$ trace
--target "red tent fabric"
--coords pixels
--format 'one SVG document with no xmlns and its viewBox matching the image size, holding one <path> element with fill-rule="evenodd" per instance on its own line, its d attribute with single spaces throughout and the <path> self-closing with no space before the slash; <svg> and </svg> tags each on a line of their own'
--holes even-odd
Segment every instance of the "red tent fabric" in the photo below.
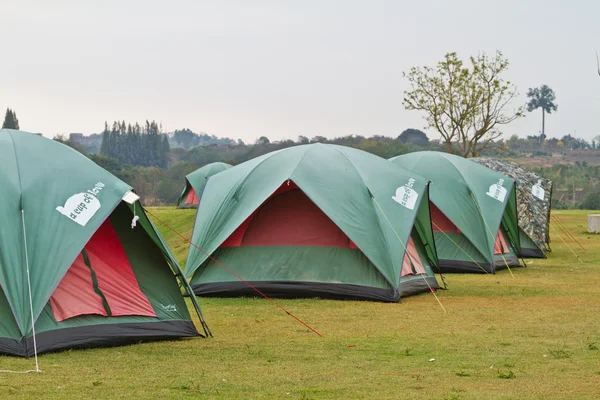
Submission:
<svg viewBox="0 0 600 400">
<path fill-rule="evenodd" d="M 112 316 L 136 315 L 156 317 L 153 307 L 141 290 L 119 238 L 110 221 L 106 220 L 96 232 L 84 248 L 89 259 L 90 265 L 96 276 L 98 288 L 108 303 Z M 103 305 L 101 296 L 94 289 L 92 272 L 85 262 L 81 253 L 71 266 L 50 299 L 54 316 L 58 322 L 80 315 L 93 314 L 107 316 L 108 314 Z"/>
<path fill-rule="evenodd" d="M 406 252 L 404 256 L 401 275 L 402 276 L 418 274 L 424 274 L 425 272 L 422 262 L 412 238 L 410 238 L 406 247 Z"/>
<path fill-rule="evenodd" d="M 494 254 L 505 254 L 510 252 L 508 248 L 503 234 L 501 230 L 498 230 L 498 233 L 495 242 L 494 250 Z"/>
<path fill-rule="evenodd" d="M 261 246 L 311 246 L 357 248 L 353 242 L 291 181 L 285 183 L 272 194 L 257 210 L 240 225 L 220 247 Z"/>
<path fill-rule="evenodd" d="M 220 247 L 224 248 L 233 247 L 256 246 L 302 246 L 333 247 L 357 249 L 357 247 L 338 226 L 325 215 L 293 182 L 289 181 L 285 183 L 279 188 L 249 217 L 230 236 Z M 402 276 L 410 274 L 425 274 L 424 266 L 411 237 L 407 244 L 407 252 L 404 257 Z"/>
<path fill-rule="evenodd" d="M 190 188 L 186 197 L 185 204 L 199 204 L 199 200 L 194 189 L 190 187 Z"/>
<path fill-rule="evenodd" d="M 460 231 L 446 216 L 433 202 L 430 202 L 430 210 L 433 232 L 448 232 L 461 233 Z"/>
</svg>

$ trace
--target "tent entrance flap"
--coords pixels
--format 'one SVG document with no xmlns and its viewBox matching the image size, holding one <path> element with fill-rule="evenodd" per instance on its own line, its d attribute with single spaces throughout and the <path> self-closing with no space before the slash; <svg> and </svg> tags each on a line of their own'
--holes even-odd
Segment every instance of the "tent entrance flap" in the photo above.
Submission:
<svg viewBox="0 0 600 400">
<path fill-rule="evenodd" d="M 444 232 L 461 233 L 460 231 L 452 221 L 432 202 L 429 203 L 431 216 L 432 226 L 434 232 Z"/>
<path fill-rule="evenodd" d="M 510 253 L 510 249 L 508 247 L 503 233 L 501 229 L 499 229 L 497 235 L 495 242 L 494 250 L 494 254 L 496 255 L 501 254 L 506 254 Z"/>
<path fill-rule="evenodd" d="M 415 245 L 414 241 L 411 236 L 406 247 L 406 252 L 404 256 L 402 268 L 401 277 L 412 275 L 425 274 L 425 270 L 420 256 Z"/>
<path fill-rule="evenodd" d="M 190 188 L 187 195 L 185 200 L 185 204 L 199 204 L 199 200 L 195 191 L 193 188 Z"/>
<path fill-rule="evenodd" d="M 219 248 L 240 247 L 273 246 L 309 246 L 324 247 L 357 248 L 344 232 L 303 193 L 293 182 L 289 180 L 289 183 L 285 183 L 272 195 L 245 221 L 230 236 Z"/>
<path fill-rule="evenodd" d="M 121 243 L 110 221 L 106 220 L 85 246 L 83 251 L 71 266 L 62 280 L 52 295 L 50 300 L 54 316 L 57 322 L 82 315 L 121 316 L 143 316 L 156 317 L 155 311 L 147 298 L 141 291 Z"/>
</svg>

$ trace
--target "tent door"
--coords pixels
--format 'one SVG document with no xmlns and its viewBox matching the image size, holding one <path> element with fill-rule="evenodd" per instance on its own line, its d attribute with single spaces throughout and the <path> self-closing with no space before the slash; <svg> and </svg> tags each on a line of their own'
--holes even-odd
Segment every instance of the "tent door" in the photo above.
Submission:
<svg viewBox="0 0 600 400">
<path fill-rule="evenodd" d="M 106 220 L 103 224 L 95 233 L 65 275 L 50 299 L 54 316 L 57 322 L 80 315 L 99 315 L 107 317 L 126 316 L 145 316 L 156 317 L 156 313 L 148 299 L 142 292 L 120 240 L 110 221 Z"/>
</svg>

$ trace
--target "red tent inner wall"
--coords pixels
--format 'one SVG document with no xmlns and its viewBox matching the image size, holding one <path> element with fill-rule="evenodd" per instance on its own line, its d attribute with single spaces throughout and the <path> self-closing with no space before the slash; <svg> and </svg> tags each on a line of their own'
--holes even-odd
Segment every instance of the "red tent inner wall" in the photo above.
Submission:
<svg viewBox="0 0 600 400">
<path fill-rule="evenodd" d="M 430 202 L 430 210 L 433 232 L 457 233 L 462 233 L 447 216 L 432 202 Z M 504 236 L 501 230 L 499 228 L 495 241 L 494 254 L 505 254 L 509 252 Z"/>
<path fill-rule="evenodd" d="M 240 225 L 220 247 L 224 248 L 254 246 L 295 246 L 318 247 L 332 247 L 356 249 L 358 248 L 339 227 L 304 194 L 293 181 L 286 181 L 251 215 Z M 426 273 L 412 238 L 409 239 L 402 269 L 402 275 Z"/>
<path fill-rule="evenodd" d="M 435 232 L 458 233 L 462 233 L 447 216 L 432 202 L 430 202 L 430 211 L 433 231 Z"/>
<path fill-rule="evenodd" d="M 309 246 L 357 248 L 355 244 L 318 207 L 291 181 L 286 181 L 251 215 L 240 225 L 220 247 L 271 246 Z"/>
<path fill-rule="evenodd" d="M 494 250 L 494 254 L 505 254 L 510 252 L 508 248 L 503 234 L 501 230 L 498 230 L 498 233 L 495 242 Z"/>
<path fill-rule="evenodd" d="M 119 316 L 132 315 L 156 317 L 154 310 L 146 296 L 142 293 L 122 245 L 110 220 L 106 220 L 94 234 L 84 248 L 97 279 L 99 289 L 108 303 L 112 316 Z M 54 316 L 57 322 L 80 315 L 94 314 L 108 316 L 107 310 L 103 306 L 102 299 L 99 294 L 95 292 L 90 268 L 85 264 L 83 255 L 80 254 L 65 275 L 52 295 L 50 300 Z"/>
<path fill-rule="evenodd" d="M 194 189 L 190 187 L 185 200 L 185 204 L 199 204 L 199 200 Z"/>
</svg>

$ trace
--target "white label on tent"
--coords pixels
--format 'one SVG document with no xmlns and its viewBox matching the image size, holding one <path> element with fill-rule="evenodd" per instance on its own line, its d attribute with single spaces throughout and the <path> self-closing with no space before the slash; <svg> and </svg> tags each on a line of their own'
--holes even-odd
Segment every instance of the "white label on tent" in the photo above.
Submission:
<svg viewBox="0 0 600 400">
<path fill-rule="evenodd" d="M 177 312 L 177 309 L 175 305 L 173 304 L 171 304 L 165 305 L 161 303 L 161 307 L 164 308 L 162 309 L 168 312 Z"/>
<path fill-rule="evenodd" d="M 96 196 L 105 186 L 102 182 L 98 182 L 92 189 L 85 192 L 78 193 L 68 198 L 64 205 L 56 207 L 56 210 L 82 226 L 85 226 L 101 207 L 100 202 Z"/>
<path fill-rule="evenodd" d="M 123 196 L 122 200 L 130 204 L 133 204 L 141 198 L 138 195 L 131 191 L 129 191 Z"/>
<path fill-rule="evenodd" d="M 542 181 L 540 180 L 538 180 L 537 184 L 532 187 L 532 194 L 539 199 L 543 201 L 545 198 L 545 191 L 541 185 Z"/>
<path fill-rule="evenodd" d="M 392 199 L 401 205 L 408 209 L 413 210 L 416 204 L 419 195 L 412 187 L 415 181 L 413 178 L 410 178 L 407 184 L 396 189 L 395 196 L 392 196 Z"/>
<path fill-rule="evenodd" d="M 486 194 L 491 197 L 501 202 L 504 202 L 507 192 L 506 188 L 503 187 L 504 180 L 503 179 L 499 179 L 497 183 L 490 185 L 488 192 Z"/>
</svg>

